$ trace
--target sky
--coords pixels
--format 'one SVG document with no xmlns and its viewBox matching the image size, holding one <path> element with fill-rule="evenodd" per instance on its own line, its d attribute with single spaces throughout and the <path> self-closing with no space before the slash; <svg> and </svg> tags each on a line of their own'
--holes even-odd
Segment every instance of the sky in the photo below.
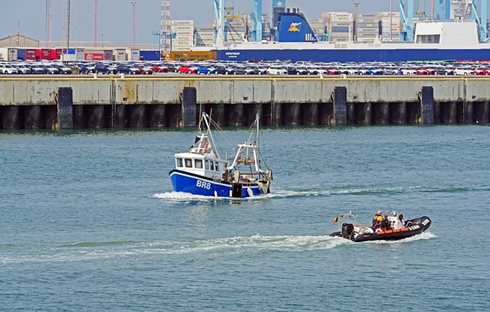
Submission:
<svg viewBox="0 0 490 312">
<path fill-rule="evenodd" d="M 131 1 L 136 1 L 136 34 L 135 38 L 137 44 L 148 44 L 157 43 L 158 39 L 154 32 L 158 32 L 160 28 L 160 0 L 98 0 L 98 42 L 130 43 L 132 38 L 132 8 Z M 0 38 L 19 33 L 41 41 L 46 40 L 45 14 L 46 10 L 45 0 L 0 0 Z M 194 20 L 197 27 L 210 27 L 214 16 L 214 0 L 171 0 L 171 11 L 172 19 L 179 19 Z M 71 40 L 93 42 L 95 37 L 94 24 L 94 0 L 71 0 L 72 13 L 71 18 Z M 287 0 L 285 6 L 298 8 L 309 18 L 318 18 L 321 12 L 328 11 L 343 11 L 354 12 L 354 0 Z M 51 0 L 51 41 L 63 41 L 63 27 L 66 16 L 64 8 L 66 0 Z M 381 11 L 389 11 L 391 1 L 394 12 L 398 7 L 398 0 L 355 0 L 360 3 L 358 13 L 373 13 Z M 226 5 L 234 5 L 235 12 L 246 13 L 251 12 L 253 0 L 225 0 Z M 263 0 L 263 12 L 270 15 L 273 0 Z M 419 6 L 430 12 L 432 0 L 419 0 Z"/>
</svg>

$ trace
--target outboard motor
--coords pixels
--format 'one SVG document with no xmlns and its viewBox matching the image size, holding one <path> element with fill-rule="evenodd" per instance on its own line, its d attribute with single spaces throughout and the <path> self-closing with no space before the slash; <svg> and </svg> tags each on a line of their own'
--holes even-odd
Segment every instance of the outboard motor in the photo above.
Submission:
<svg viewBox="0 0 490 312">
<path fill-rule="evenodd" d="M 342 225 L 342 229 L 341 234 L 343 238 L 350 238 L 353 232 L 354 227 L 353 224 L 343 223 Z"/>
</svg>

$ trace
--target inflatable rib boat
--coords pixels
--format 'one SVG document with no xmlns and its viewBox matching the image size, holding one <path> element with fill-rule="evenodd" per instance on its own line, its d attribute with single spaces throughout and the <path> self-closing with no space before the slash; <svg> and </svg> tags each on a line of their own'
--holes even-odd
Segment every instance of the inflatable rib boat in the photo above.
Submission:
<svg viewBox="0 0 490 312">
<path fill-rule="evenodd" d="M 382 224 L 370 226 L 366 224 L 348 223 L 343 223 L 341 230 L 330 234 L 329 236 L 346 238 L 356 242 L 379 240 L 395 240 L 407 238 L 424 232 L 430 227 L 431 221 L 429 217 L 425 216 L 418 218 L 407 220 L 403 220 L 403 215 L 393 211 L 388 214 L 385 218 L 386 221 Z M 334 218 L 334 224 L 341 218 L 348 216 L 353 217 L 357 219 L 357 217 L 351 213 L 347 213 Z"/>
</svg>

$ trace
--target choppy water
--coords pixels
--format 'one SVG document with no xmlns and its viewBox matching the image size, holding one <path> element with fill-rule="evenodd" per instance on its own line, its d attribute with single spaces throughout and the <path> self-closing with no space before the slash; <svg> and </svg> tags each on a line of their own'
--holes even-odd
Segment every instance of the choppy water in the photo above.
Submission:
<svg viewBox="0 0 490 312">
<path fill-rule="evenodd" d="M 382 127 L 330 129 L 265 130 L 263 137 L 267 158 L 274 171 L 273 193 L 265 198 L 248 200 L 210 199 L 171 192 L 168 170 L 172 168 L 172 154 L 191 145 L 193 131 L 43 133 L 0 133 L 0 311 L 360 311 L 385 310 L 416 311 L 490 311 L 489 229 L 490 189 L 490 131 L 488 127 L 462 126 L 435 127 Z M 429 232 L 403 241 L 355 243 L 327 236 L 338 228 L 329 222 L 337 213 L 353 210 L 367 223 L 378 208 L 402 210 L 406 217 L 430 216 L 433 222 Z M 226 146 L 246 136 L 246 131 L 228 131 Z"/>
</svg>

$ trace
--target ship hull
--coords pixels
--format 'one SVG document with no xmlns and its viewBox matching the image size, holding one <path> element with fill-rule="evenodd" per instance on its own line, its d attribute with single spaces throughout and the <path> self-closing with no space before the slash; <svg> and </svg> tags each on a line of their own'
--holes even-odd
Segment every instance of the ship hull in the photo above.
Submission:
<svg viewBox="0 0 490 312">
<path fill-rule="evenodd" d="M 208 178 L 173 169 L 169 173 L 174 191 L 188 193 L 196 195 L 218 197 L 227 197 L 244 198 L 257 196 L 263 194 L 258 184 L 254 183 L 250 184 L 233 184 L 218 182 Z"/>
<path fill-rule="evenodd" d="M 343 49 L 339 48 L 323 49 L 295 49 L 291 48 L 283 49 L 227 49 L 217 50 L 217 59 L 220 61 L 277 61 L 275 60 L 296 62 L 299 61 L 322 62 L 390 62 L 413 61 L 454 60 L 483 61 L 490 60 L 490 48 L 466 49 L 435 49 L 431 48 L 423 49 L 366 49 Z"/>
</svg>

